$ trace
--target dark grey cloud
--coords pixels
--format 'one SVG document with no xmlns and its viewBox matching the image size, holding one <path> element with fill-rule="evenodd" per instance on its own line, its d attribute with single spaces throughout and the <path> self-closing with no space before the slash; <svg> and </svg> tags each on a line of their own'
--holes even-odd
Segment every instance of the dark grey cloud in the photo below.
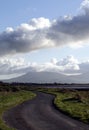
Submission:
<svg viewBox="0 0 89 130">
<path fill-rule="evenodd" d="M 89 11 L 88 13 L 84 12 L 86 13 L 79 15 L 69 18 L 65 19 L 67 18 L 65 18 L 61 20 L 56 20 L 54 24 L 52 25 L 48 34 L 48 37 L 52 39 L 56 44 L 56 45 L 60 46 L 59 45 L 71 44 L 75 43 L 74 44 L 84 43 L 84 41 L 87 41 L 88 43 L 89 39 Z"/>
<path fill-rule="evenodd" d="M 9 55 L 20 53 L 25 53 L 45 48 L 60 46 L 59 47 L 66 45 L 78 45 L 82 44 L 89 43 L 89 1 L 85 0 L 81 5 L 81 13 L 75 16 L 67 16 L 61 19 L 57 20 L 50 21 L 49 19 L 41 18 L 37 18 L 32 19 L 29 23 L 24 23 L 14 29 L 12 28 L 7 28 L 4 32 L 0 33 L 0 56 Z"/>
</svg>

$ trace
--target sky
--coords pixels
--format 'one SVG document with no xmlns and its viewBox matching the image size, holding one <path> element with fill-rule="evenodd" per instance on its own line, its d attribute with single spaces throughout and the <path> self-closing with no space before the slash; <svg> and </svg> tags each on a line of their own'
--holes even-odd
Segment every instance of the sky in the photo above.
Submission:
<svg viewBox="0 0 89 130">
<path fill-rule="evenodd" d="M 0 25 L 1 31 L 6 29 L 6 27 L 11 26 L 11 27 L 15 27 L 21 24 L 21 23 L 30 21 L 32 18 L 36 18 L 43 17 L 50 19 L 55 19 L 68 14 L 76 14 L 76 12 L 77 12 L 81 2 L 83 1 L 81 0 L 74 0 L 76 1 L 68 0 L 44 0 L 46 1 L 39 0 L 35 1 L 37 0 L 22 0 L 24 1 L 20 0 L 19 1 L 17 0 L 13 1 L 11 0 L 5 1 L 7 0 L 0 0 Z"/>
<path fill-rule="evenodd" d="M 71 74 L 77 74 L 86 73 L 86 65 L 88 70 L 89 62 L 89 0 L 49 0 L 41 1 L 43 0 L 14 0 L 16 1 L 8 0 L 9 1 L 4 0 L 0 0 L 0 74 L 1 72 L 0 78 L 7 78 L 7 74 L 9 77 L 13 77 L 13 75 L 17 75 L 31 71 L 51 71 L 60 73 Z"/>
</svg>

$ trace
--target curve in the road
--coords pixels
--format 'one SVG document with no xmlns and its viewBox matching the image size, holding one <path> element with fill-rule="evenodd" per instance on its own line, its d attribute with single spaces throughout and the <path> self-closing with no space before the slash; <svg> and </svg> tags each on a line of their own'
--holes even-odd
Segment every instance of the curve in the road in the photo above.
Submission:
<svg viewBox="0 0 89 130">
<path fill-rule="evenodd" d="M 56 110 L 52 102 L 53 102 L 54 96 L 48 94 L 37 92 L 37 97 L 31 100 L 25 102 L 11 109 L 4 113 L 3 118 L 3 119 L 8 126 L 15 128 L 18 130 L 89 130 L 89 125 L 84 124 L 69 117 L 68 117 L 60 112 L 61 111 Z"/>
</svg>

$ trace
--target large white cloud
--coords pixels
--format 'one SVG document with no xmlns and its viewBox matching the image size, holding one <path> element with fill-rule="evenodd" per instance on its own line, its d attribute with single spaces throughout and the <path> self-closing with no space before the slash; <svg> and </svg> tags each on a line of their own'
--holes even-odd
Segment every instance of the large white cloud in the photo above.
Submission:
<svg viewBox="0 0 89 130">
<path fill-rule="evenodd" d="M 67 75 L 71 75 L 84 74 L 88 72 L 89 68 L 89 60 L 80 62 L 79 63 L 78 59 L 77 59 L 72 56 L 68 56 L 60 60 L 55 59 L 57 58 L 53 58 L 48 62 L 39 64 L 37 63 L 33 63 L 27 62 L 22 58 L 11 58 L 13 59 L 5 58 L 0 58 L 0 78 L 4 76 L 2 75 L 7 75 L 7 79 L 8 77 L 8 75 L 16 76 L 30 72 L 52 72 L 61 73 Z"/>
<path fill-rule="evenodd" d="M 12 27 L 8 27 L 5 31 L 0 33 L 0 56 L 6 55 L 10 55 L 18 53 L 25 53 L 36 50 L 45 48 L 61 46 L 68 45 L 76 45 L 80 46 L 81 44 L 85 45 L 85 43 L 89 43 L 89 2 L 88 0 L 84 0 L 81 5 L 81 7 L 82 13 L 79 14 L 75 16 L 68 16 L 64 17 L 61 19 L 51 21 L 48 19 L 42 17 L 40 18 L 34 18 L 28 23 L 23 23 L 19 26 L 14 29 Z"/>
<path fill-rule="evenodd" d="M 14 29 L 10 27 L 8 27 L 5 31 L 0 34 L 0 55 L 6 55 L 10 54 L 23 53 L 35 50 L 42 48 L 48 47 L 51 46 L 47 43 L 49 43 L 49 41 L 47 38 L 46 40 L 47 28 L 49 28 L 51 23 L 50 22 L 49 20 L 44 18 L 40 18 L 36 19 L 35 18 L 31 20 L 28 24 L 26 23 L 24 23 L 19 26 L 15 29 Z"/>
</svg>

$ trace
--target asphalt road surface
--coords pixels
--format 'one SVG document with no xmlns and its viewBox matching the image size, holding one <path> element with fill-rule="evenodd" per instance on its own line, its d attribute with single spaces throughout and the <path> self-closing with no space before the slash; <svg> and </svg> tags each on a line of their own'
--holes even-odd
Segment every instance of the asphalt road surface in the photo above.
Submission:
<svg viewBox="0 0 89 130">
<path fill-rule="evenodd" d="M 18 130 L 89 130 L 89 125 L 87 125 L 81 122 L 75 120 L 61 113 L 60 111 L 56 110 L 52 102 L 53 102 L 54 96 L 48 94 L 37 92 L 37 97 L 31 100 L 25 102 L 5 112 L 3 116 L 3 119 L 8 126 L 15 128 Z"/>
</svg>

